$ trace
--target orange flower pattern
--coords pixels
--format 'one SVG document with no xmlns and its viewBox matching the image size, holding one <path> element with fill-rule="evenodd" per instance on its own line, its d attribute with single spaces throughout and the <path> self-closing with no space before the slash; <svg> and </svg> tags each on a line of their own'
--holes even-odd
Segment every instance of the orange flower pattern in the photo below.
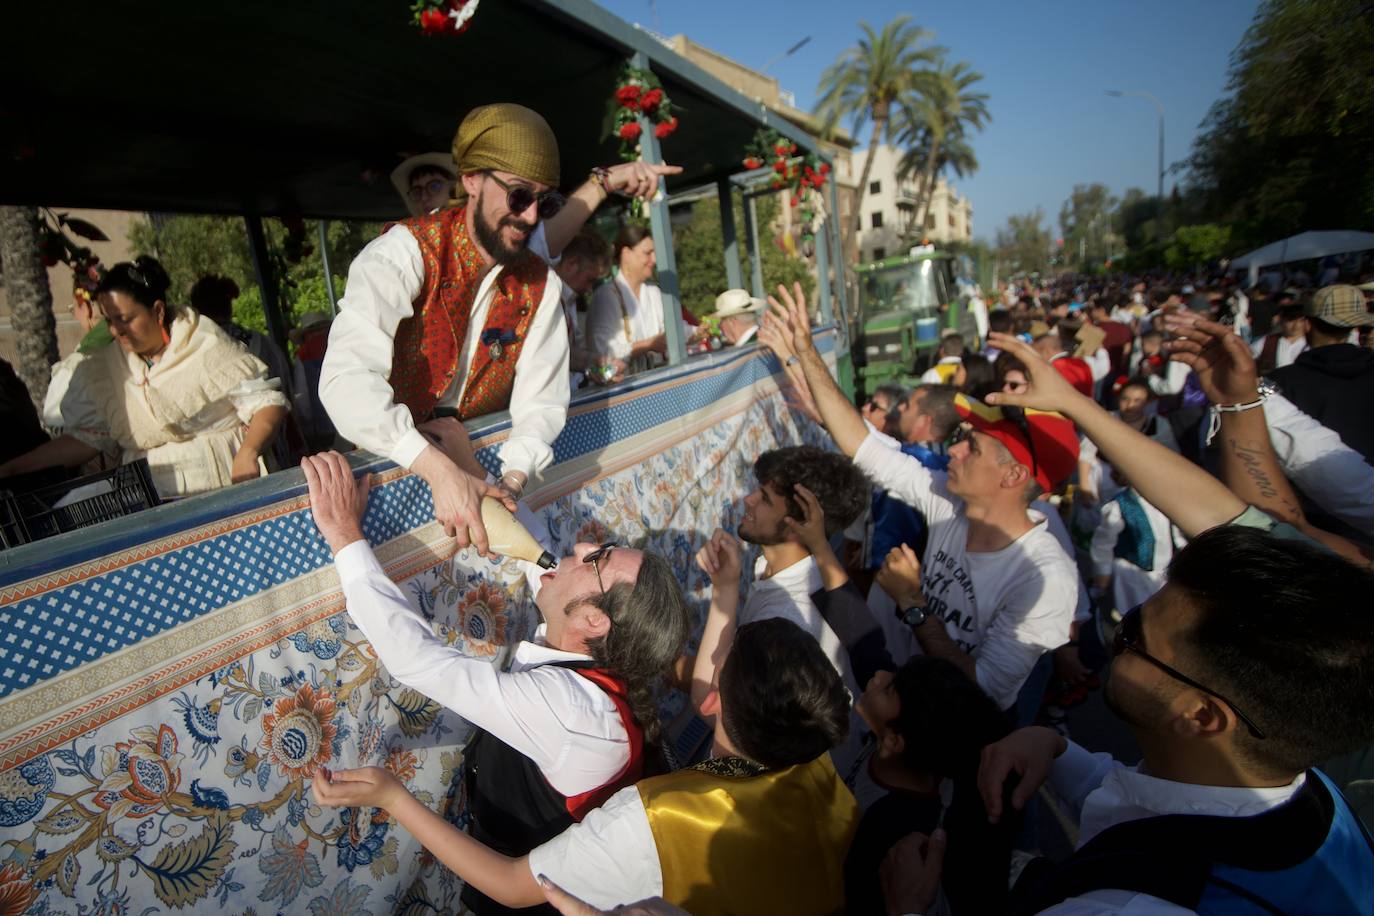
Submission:
<svg viewBox="0 0 1374 916">
<path fill-rule="evenodd" d="M 332 744 L 338 731 L 334 720 L 337 709 L 335 699 L 326 691 L 318 691 L 307 684 L 301 686 L 294 695 L 278 700 L 273 712 L 262 716 L 263 736 L 260 744 L 266 751 L 267 760 L 278 767 L 287 778 L 312 778 L 319 766 L 328 763 L 332 756 Z"/>
</svg>

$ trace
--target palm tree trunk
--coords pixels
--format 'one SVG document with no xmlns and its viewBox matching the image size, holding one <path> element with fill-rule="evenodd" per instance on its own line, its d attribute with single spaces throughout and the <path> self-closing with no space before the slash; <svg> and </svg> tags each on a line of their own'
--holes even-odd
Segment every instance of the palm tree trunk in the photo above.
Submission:
<svg viewBox="0 0 1374 916">
<path fill-rule="evenodd" d="M 862 215 L 862 202 L 868 189 L 868 181 L 876 154 L 876 148 L 880 141 L 887 117 L 885 113 L 881 115 L 875 112 L 873 116 L 873 129 L 863 169 L 861 173 L 855 207 L 856 229 L 861 232 L 863 228 Z"/>
<path fill-rule="evenodd" d="M 39 216 L 36 207 L 0 206 L 0 258 L 18 358 L 17 374 L 27 387 L 31 398 L 40 410 L 49 385 L 51 365 L 58 360 L 56 325 L 48 276 L 38 249 Z"/>
<path fill-rule="evenodd" d="M 936 183 L 936 168 L 940 147 L 940 139 L 939 135 L 933 135 L 931 148 L 924 171 L 924 182 L 925 186 L 922 195 L 922 208 L 918 215 L 918 235 L 926 236 L 927 229 L 927 223 Z"/>
</svg>

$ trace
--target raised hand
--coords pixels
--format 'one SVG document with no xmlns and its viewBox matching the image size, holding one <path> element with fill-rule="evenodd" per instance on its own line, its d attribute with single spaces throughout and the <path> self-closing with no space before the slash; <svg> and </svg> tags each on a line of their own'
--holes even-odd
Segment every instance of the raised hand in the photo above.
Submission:
<svg viewBox="0 0 1374 916">
<path fill-rule="evenodd" d="M 997 823 L 1001 818 L 1003 807 L 1003 786 L 1012 772 L 1020 774 L 1021 778 L 1011 797 L 1011 804 L 1017 811 L 1022 810 L 1027 802 L 1048 777 L 1054 759 L 1065 751 L 1067 744 L 1065 739 L 1053 730 L 1041 727 L 1030 727 L 1016 730 L 1002 740 L 983 747 L 978 776 L 978 785 L 991 823 Z"/>
<path fill-rule="evenodd" d="M 680 166 L 664 164 L 649 164 L 639 160 L 617 164 L 609 168 L 606 180 L 609 189 L 629 197 L 636 197 L 647 200 L 651 199 L 659 188 L 660 180 L 663 176 L 678 174 L 683 170 Z"/>
<path fill-rule="evenodd" d="M 909 545 L 902 544 L 893 547 L 885 558 L 882 566 L 875 576 L 875 580 L 893 599 L 899 608 L 905 608 L 922 602 L 921 564 L 913 549 Z"/>
<path fill-rule="evenodd" d="M 814 554 L 829 547 L 825 529 L 825 514 L 815 494 L 801 484 L 797 484 L 793 487 L 803 514 L 801 521 L 788 516 L 783 519 L 783 523 L 794 538 Z"/>
<path fill-rule="evenodd" d="M 1215 404 L 1229 405 L 1252 402 L 1258 399 L 1258 371 L 1250 349 L 1230 327 L 1204 319 L 1192 312 L 1168 315 L 1164 325 L 1177 337 L 1167 343 L 1171 358 L 1189 366 L 1196 374 L 1205 394 Z"/>
<path fill-rule="evenodd" d="M 742 555 L 742 547 L 737 539 L 722 529 L 717 528 L 707 543 L 700 548 L 696 555 L 696 563 L 710 578 L 713 588 L 721 588 L 738 587 L 742 571 L 741 559 Z"/>
<path fill-rule="evenodd" d="M 1088 399 L 1074 388 L 1069 382 L 1028 344 L 1011 335 L 992 332 L 989 336 L 989 345 L 1005 352 L 1009 352 L 1025 365 L 1028 382 L 1026 389 L 1019 393 L 997 392 L 987 395 L 986 402 L 995 405 L 1008 405 L 1068 413 L 1077 402 Z"/>
<path fill-rule="evenodd" d="M 791 293 L 780 283 L 777 287 L 777 297 L 770 295 L 768 299 L 772 312 L 786 327 L 790 336 L 790 343 L 794 352 L 799 356 L 817 352 L 811 334 L 810 318 L 806 306 L 806 299 L 800 283 L 795 281 Z"/>
</svg>

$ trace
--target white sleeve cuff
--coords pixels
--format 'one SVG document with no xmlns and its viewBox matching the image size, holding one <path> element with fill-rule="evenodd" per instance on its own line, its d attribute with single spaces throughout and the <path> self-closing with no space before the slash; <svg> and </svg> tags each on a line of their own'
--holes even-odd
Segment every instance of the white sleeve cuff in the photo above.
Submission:
<svg viewBox="0 0 1374 916">
<path fill-rule="evenodd" d="M 413 428 L 402 435 L 396 446 L 388 457 L 398 465 L 409 469 L 420 454 L 430 444 L 428 439 L 417 429 Z"/>
<path fill-rule="evenodd" d="M 342 584 L 345 588 L 356 581 L 364 579 L 373 573 L 386 575 L 366 539 L 360 539 L 349 544 L 338 552 L 333 559 Z"/>
</svg>

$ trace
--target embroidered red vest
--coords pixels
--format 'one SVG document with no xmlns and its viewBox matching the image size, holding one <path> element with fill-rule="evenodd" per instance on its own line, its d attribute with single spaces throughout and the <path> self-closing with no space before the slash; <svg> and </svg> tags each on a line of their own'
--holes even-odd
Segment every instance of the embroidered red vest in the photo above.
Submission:
<svg viewBox="0 0 1374 916">
<path fill-rule="evenodd" d="M 395 337 L 390 381 L 395 401 L 409 408 L 416 423 L 429 419 L 439 398 L 452 384 L 470 328 L 470 318 L 481 281 L 482 261 L 464 225 L 465 209 L 456 207 L 399 222 L 417 239 L 424 265 L 424 282 L 414 304 L 414 315 L 400 323 Z M 542 301 L 547 279 L 547 264 L 527 249 L 497 277 L 480 344 L 473 357 L 457 414 L 463 420 L 509 408 L 517 361 L 529 328 Z"/>
</svg>

